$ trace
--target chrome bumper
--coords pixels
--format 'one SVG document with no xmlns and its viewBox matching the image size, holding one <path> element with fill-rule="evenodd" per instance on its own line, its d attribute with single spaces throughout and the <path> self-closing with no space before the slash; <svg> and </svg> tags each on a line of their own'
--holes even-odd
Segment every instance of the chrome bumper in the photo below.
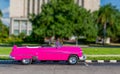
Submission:
<svg viewBox="0 0 120 74">
<path fill-rule="evenodd" d="M 10 56 L 9 57 L 9 58 L 14 60 L 15 58 L 16 57 Z"/>
<path fill-rule="evenodd" d="M 87 57 L 84 55 L 80 57 L 79 56 L 79 60 L 86 60 Z"/>
</svg>

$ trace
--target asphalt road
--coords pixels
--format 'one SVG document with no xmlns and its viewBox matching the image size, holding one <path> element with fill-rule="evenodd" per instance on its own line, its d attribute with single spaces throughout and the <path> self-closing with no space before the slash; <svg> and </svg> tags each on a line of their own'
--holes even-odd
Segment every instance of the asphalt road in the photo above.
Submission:
<svg viewBox="0 0 120 74">
<path fill-rule="evenodd" d="M 79 63 L 76 65 L 66 65 L 66 63 L 62 62 L 58 63 L 48 62 L 43 63 L 37 62 L 33 64 L 29 65 L 22 65 L 18 62 L 14 62 L 10 61 L 12 62 L 0 62 L 0 74 L 120 74 L 120 63 L 89 63 L 87 67 L 84 63 Z"/>
</svg>

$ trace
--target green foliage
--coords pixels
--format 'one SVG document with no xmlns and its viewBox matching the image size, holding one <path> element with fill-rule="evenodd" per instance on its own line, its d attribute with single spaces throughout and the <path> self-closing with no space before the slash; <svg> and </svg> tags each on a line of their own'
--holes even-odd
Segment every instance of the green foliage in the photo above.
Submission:
<svg viewBox="0 0 120 74">
<path fill-rule="evenodd" d="M 0 9 L 0 17 L 2 17 L 2 13 Z"/>
<path fill-rule="evenodd" d="M 6 42 L 6 39 L 8 36 L 9 31 L 7 26 L 3 24 L 1 20 L 2 14 L 1 10 L 0 13 L 0 43 Z"/>
<path fill-rule="evenodd" d="M 120 17 L 120 11 L 115 14 L 116 18 L 115 23 L 113 27 L 113 31 L 115 32 L 113 32 L 114 36 L 112 36 L 112 41 L 115 42 L 120 42 L 120 19 L 119 21 Z"/>
<path fill-rule="evenodd" d="M 12 35 L 10 36 L 4 40 L 7 40 L 2 43 L 14 44 L 21 44 L 23 42 L 22 38 L 17 37 L 19 36 Z"/>
<path fill-rule="evenodd" d="M 0 37 L 3 38 L 9 37 L 8 36 L 8 32 L 9 34 L 8 27 L 7 26 L 1 23 L 0 24 Z"/>
<path fill-rule="evenodd" d="M 18 38 L 23 39 L 26 37 L 25 33 L 20 33 L 18 36 Z"/>
<path fill-rule="evenodd" d="M 13 35 L 9 36 L 8 35 L 8 29 L 5 27 L 6 28 L 2 27 L 3 31 L 2 29 L 2 32 L 0 32 L 0 43 L 4 43 L 13 44 L 18 44 L 22 42 L 22 38 L 20 38 L 16 36 Z M 4 26 L 3 24 L 2 26 Z"/>
<path fill-rule="evenodd" d="M 38 36 L 34 33 L 33 33 L 29 36 L 25 36 L 27 37 L 23 38 L 23 42 L 26 43 L 37 43 L 41 44 L 44 43 L 44 39 L 43 36 Z"/>
<path fill-rule="evenodd" d="M 62 38 L 67 37 L 74 36 L 72 35 L 79 36 L 84 36 L 88 39 L 90 40 L 94 38 L 96 38 L 97 34 L 97 32 L 95 26 L 93 17 L 91 15 L 90 11 L 87 11 L 85 8 L 81 7 L 74 3 L 74 0 L 50 0 L 52 1 L 42 6 L 42 12 L 39 14 L 38 15 L 32 14 L 30 20 L 32 22 L 33 26 L 33 30 L 36 35 L 45 37 L 49 37 L 53 36 Z"/>
<path fill-rule="evenodd" d="M 4 43 L 13 44 L 20 44 L 23 40 L 22 39 L 26 36 L 22 33 L 18 36 L 13 35 L 9 36 L 9 28 L 5 25 L 3 24 L 1 20 L 0 21 L 0 43 Z M 2 17 L 2 12 L 0 10 L 0 17 Z"/>
<path fill-rule="evenodd" d="M 3 24 L 1 20 L 1 18 L 0 20 L 0 42 L 3 42 L 5 39 L 6 38 L 8 37 L 8 27 Z M 0 18 L 2 17 L 2 12 L 0 10 Z"/>
<path fill-rule="evenodd" d="M 98 20 L 97 18 L 98 25 L 99 29 L 98 27 L 99 31 L 98 34 L 99 32 L 99 36 L 103 36 L 103 30 L 105 24 L 106 26 L 106 33 L 107 37 L 115 37 L 116 36 L 116 32 L 117 28 L 116 25 L 116 21 L 118 18 L 117 19 L 117 14 L 119 11 L 115 8 L 117 7 L 110 5 L 112 4 L 107 4 L 107 5 L 100 7 L 98 14 Z"/>
<path fill-rule="evenodd" d="M 84 9 L 82 7 L 79 11 L 80 14 L 82 14 L 77 16 L 79 16 L 78 21 L 80 22 L 78 22 L 76 27 L 75 30 L 75 35 L 79 36 L 83 36 L 88 40 L 86 41 L 91 41 L 95 39 L 97 35 L 97 30 L 96 25 L 94 21 L 95 21 L 94 16 L 90 13 L 91 12 Z"/>
</svg>

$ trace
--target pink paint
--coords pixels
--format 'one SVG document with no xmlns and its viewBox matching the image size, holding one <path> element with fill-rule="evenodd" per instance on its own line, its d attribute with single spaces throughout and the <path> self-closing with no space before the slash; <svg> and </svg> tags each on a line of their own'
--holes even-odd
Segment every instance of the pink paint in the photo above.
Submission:
<svg viewBox="0 0 120 74">
<path fill-rule="evenodd" d="M 69 46 L 55 47 L 18 47 L 15 45 L 14 45 L 12 50 L 10 54 L 10 57 L 15 60 L 30 59 L 34 58 L 32 57 L 37 57 L 37 60 L 59 60 L 57 61 L 62 60 L 68 60 L 69 56 L 73 54 L 78 56 L 81 60 L 83 60 L 86 58 L 83 58 L 83 53 L 81 48 L 76 46 Z"/>
</svg>

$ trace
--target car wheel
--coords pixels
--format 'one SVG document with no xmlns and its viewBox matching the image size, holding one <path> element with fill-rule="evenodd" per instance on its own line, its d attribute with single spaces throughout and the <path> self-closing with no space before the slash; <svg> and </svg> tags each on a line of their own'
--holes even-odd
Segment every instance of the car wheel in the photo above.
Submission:
<svg viewBox="0 0 120 74">
<path fill-rule="evenodd" d="M 68 63 L 72 65 L 77 64 L 78 60 L 78 57 L 75 55 L 73 55 L 69 57 L 68 62 Z"/>
<path fill-rule="evenodd" d="M 22 64 L 27 65 L 32 63 L 32 60 L 30 59 L 23 59 L 22 62 Z"/>
</svg>

